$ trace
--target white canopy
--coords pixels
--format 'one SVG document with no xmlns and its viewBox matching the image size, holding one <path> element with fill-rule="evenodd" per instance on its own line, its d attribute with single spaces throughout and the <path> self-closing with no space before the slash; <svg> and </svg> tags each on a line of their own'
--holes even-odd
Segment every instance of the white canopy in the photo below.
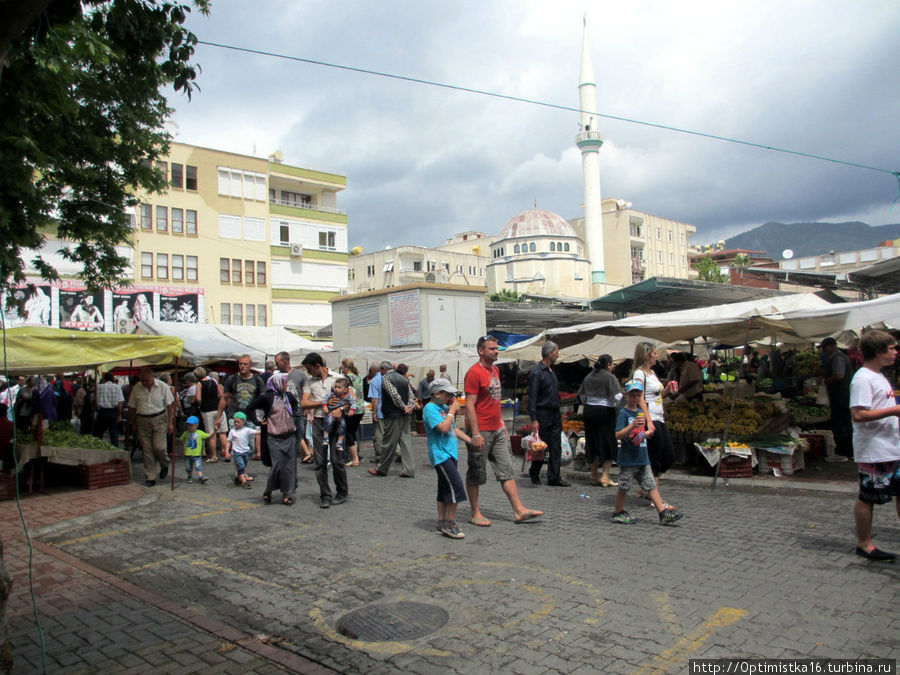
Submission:
<svg viewBox="0 0 900 675">
<path fill-rule="evenodd" d="M 610 354 L 616 361 L 627 358 L 632 358 L 636 343 L 650 339 L 642 336 L 623 336 L 595 335 L 588 340 L 560 349 L 559 363 L 573 363 L 584 359 L 593 362 L 602 354 Z M 501 353 L 506 358 L 537 362 L 541 360 L 541 348 L 548 338 L 545 332 L 521 342 L 512 345 Z"/>
<path fill-rule="evenodd" d="M 787 312 L 781 318 L 779 325 L 790 327 L 796 334 L 812 338 L 817 338 L 852 330 L 858 331 L 861 327 L 883 324 L 892 328 L 900 328 L 900 294 L 894 294 L 871 300 L 830 305 L 825 308 Z M 770 317 L 761 317 L 762 322 L 771 322 Z"/>
<path fill-rule="evenodd" d="M 194 324 L 175 322 L 141 321 L 136 332 L 142 334 L 175 336 L 184 342 L 182 359 L 195 366 L 221 360 L 236 360 L 239 355 L 249 353 L 256 368 L 263 368 L 266 353 L 251 348 L 223 334 L 214 324 Z"/>
<path fill-rule="evenodd" d="M 260 327 L 248 326 L 216 325 L 220 332 L 238 342 L 271 356 L 283 351 L 290 353 L 293 361 L 294 357 L 298 357 L 310 352 L 322 352 L 330 350 L 330 344 L 318 343 L 301 337 L 282 327 Z"/>
</svg>

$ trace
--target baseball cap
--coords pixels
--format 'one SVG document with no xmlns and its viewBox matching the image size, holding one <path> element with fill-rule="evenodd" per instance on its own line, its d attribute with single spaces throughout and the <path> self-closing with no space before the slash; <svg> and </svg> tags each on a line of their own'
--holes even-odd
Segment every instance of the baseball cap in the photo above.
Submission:
<svg viewBox="0 0 900 675">
<path fill-rule="evenodd" d="M 625 389 L 626 393 L 633 391 L 639 391 L 643 392 L 644 388 L 643 383 L 639 380 L 632 379 L 625 383 Z"/>
<path fill-rule="evenodd" d="M 437 392 L 442 391 L 456 395 L 458 394 L 458 391 L 447 378 L 435 378 L 430 385 L 430 392 L 433 394 Z"/>
<path fill-rule="evenodd" d="M 194 416 L 189 416 L 185 421 L 186 424 L 191 424 L 198 425 L 199 421 L 198 417 Z"/>
<path fill-rule="evenodd" d="M 247 419 L 246 414 L 242 412 L 236 412 L 233 416 L 234 419 L 240 419 L 246 421 Z"/>
<path fill-rule="evenodd" d="M 817 348 L 822 348 L 826 346 L 837 346 L 836 340 L 832 337 L 826 337 L 818 346 Z"/>
</svg>

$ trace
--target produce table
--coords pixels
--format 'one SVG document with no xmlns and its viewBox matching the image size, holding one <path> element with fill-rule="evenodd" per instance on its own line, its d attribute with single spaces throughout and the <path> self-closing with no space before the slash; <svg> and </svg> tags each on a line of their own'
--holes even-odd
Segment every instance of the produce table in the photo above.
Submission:
<svg viewBox="0 0 900 675">
<path fill-rule="evenodd" d="M 19 464 L 23 465 L 29 461 L 41 457 L 52 463 L 71 466 L 100 464 L 114 460 L 125 460 L 130 465 L 130 456 L 128 452 L 120 450 L 101 450 L 81 448 L 46 446 L 42 446 L 39 456 L 37 446 L 28 444 L 17 444 L 17 456 Z"/>
</svg>

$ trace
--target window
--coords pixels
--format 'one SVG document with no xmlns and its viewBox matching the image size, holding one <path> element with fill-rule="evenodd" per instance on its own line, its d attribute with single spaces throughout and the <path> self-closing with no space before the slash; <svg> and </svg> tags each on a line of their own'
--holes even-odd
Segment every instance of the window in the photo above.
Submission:
<svg viewBox="0 0 900 675">
<path fill-rule="evenodd" d="M 279 230 L 280 228 L 280 243 L 283 245 L 288 245 L 290 242 L 289 225 L 285 224 L 281 224 Z"/>
<path fill-rule="evenodd" d="M 671 243 L 673 240 L 672 232 L 671 230 L 667 230 L 667 241 Z"/>
<path fill-rule="evenodd" d="M 239 259 L 232 259 L 232 283 L 239 284 L 242 282 L 242 261 Z"/>
<path fill-rule="evenodd" d="M 555 251 L 555 242 L 550 242 L 550 251 L 553 252 Z"/>
<path fill-rule="evenodd" d="M 225 258 L 220 258 L 220 282 L 224 283 L 228 283 L 230 280 L 230 263 L 229 259 Z"/>
<path fill-rule="evenodd" d="M 251 304 L 246 304 L 245 321 L 245 326 L 256 326 L 256 318 L 255 305 Z"/>
<path fill-rule="evenodd" d="M 197 210 L 186 210 L 185 214 L 186 216 L 186 233 L 189 235 L 197 235 Z"/>
<path fill-rule="evenodd" d="M 229 303 L 221 303 L 221 322 L 224 324 L 231 324 L 231 311 Z"/>
<path fill-rule="evenodd" d="M 420 272 L 422 271 L 422 262 L 420 261 L 413 261 L 413 271 Z"/>
<path fill-rule="evenodd" d="M 230 195 L 230 171 L 226 168 L 219 167 L 217 170 L 218 184 L 218 194 L 224 196 Z"/>
<path fill-rule="evenodd" d="M 658 227 L 656 229 L 656 238 L 657 240 L 661 240 L 661 229 L 662 228 Z"/>
<path fill-rule="evenodd" d="M 141 276 L 144 278 L 153 278 L 153 253 L 141 252 Z"/>
<path fill-rule="evenodd" d="M 171 214 L 172 234 L 183 234 L 183 209 L 173 207 L 171 210 Z"/>
<path fill-rule="evenodd" d="M 168 163 L 165 161 L 156 161 L 156 167 L 160 172 L 164 178 L 164 179 L 168 179 Z"/>
<path fill-rule="evenodd" d="M 312 205 L 312 195 L 292 192 L 282 190 L 280 193 L 281 195 L 281 203 L 285 205 L 297 207 L 301 208 L 305 205 Z"/>
<path fill-rule="evenodd" d="M 186 170 L 186 174 L 185 187 L 187 190 L 196 191 L 198 190 L 198 171 L 196 166 L 187 165 Z"/>
<path fill-rule="evenodd" d="M 662 259 L 662 253 L 661 251 L 657 251 L 657 263 L 662 264 L 663 260 Z"/>
<path fill-rule="evenodd" d="M 172 254 L 172 281 L 182 281 L 184 278 L 184 256 L 179 254 Z"/>
<path fill-rule="evenodd" d="M 265 261 L 257 261 L 256 267 L 257 273 L 256 284 L 262 286 L 266 285 L 266 265 Z M 249 273 L 252 274 L 252 271 Z"/>
<path fill-rule="evenodd" d="M 257 325 L 261 327 L 267 327 L 267 309 L 266 305 L 262 304 L 257 306 Z"/>
<path fill-rule="evenodd" d="M 449 273 L 450 269 L 449 263 L 447 262 L 442 262 L 441 264 L 443 271 Z"/>
<path fill-rule="evenodd" d="M 244 232 L 243 237 L 245 240 L 262 242 L 266 241 L 266 235 L 265 220 L 260 218 L 244 217 Z"/>
<path fill-rule="evenodd" d="M 141 229 L 146 230 L 152 230 L 152 206 L 148 204 L 140 204 L 140 215 Z"/>
<path fill-rule="evenodd" d="M 680 234 L 680 243 L 683 245 L 687 244 L 686 243 L 686 239 L 685 232 L 682 231 Z"/>
<path fill-rule="evenodd" d="M 184 179 L 183 165 L 179 163 L 171 163 L 171 178 L 170 183 L 173 188 L 183 189 Z"/>
<path fill-rule="evenodd" d="M 220 214 L 219 217 L 219 234 L 220 238 L 233 239 L 241 239 L 241 217 L 239 216 Z"/>
<path fill-rule="evenodd" d="M 368 265 L 367 268 L 367 276 L 372 277 L 370 276 L 374 276 L 375 272 L 375 266 L 373 265 Z"/>
<path fill-rule="evenodd" d="M 245 280 L 247 285 L 253 285 L 255 280 L 254 273 L 254 261 L 250 260 L 245 260 L 246 278 Z"/>
<path fill-rule="evenodd" d="M 514 253 L 519 253 L 520 251 L 520 247 L 517 243 L 514 247 Z"/>
<path fill-rule="evenodd" d="M 186 265 L 187 281 L 197 281 L 198 277 L 198 258 L 195 256 L 186 256 Z"/>
<path fill-rule="evenodd" d="M 536 245 L 533 241 L 529 246 L 529 251 L 531 252 L 535 252 L 536 250 Z"/>
<path fill-rule="evenodd" d="M 156 271 L 157 269 L 157 279 L 163 280 L 168 279 L 168 254 L 158 253 L 157 256 Z"/>
<path fill-rule="evenodd" d="M 229 171 L 230 175 L 230 188 L 229 192 L 230 196 L 240 198 L 242 195 L 242 172 L 238 170 L 232 169 Z"/>
<path fill-rule="evenodd" d="M 168 231 L 168 211 L 167 207 L 163 206 L 156 206 L 156 227 L 157 231 Z"/>
<path fill-rule="evenodd" d="M 323 231 L 319 233 L 319 250 L 336 250 L 335 237 L 335 231 Z"/>
<path fill-rule="evenodd" d="M 463 266 L 461 265 L 457 265 L 454 273 L 463 274 Z"/>
<path fill-rule="evenodd" d="M 566 252 L 570 251 L 570 245 L 568 242 L 564 244 L 564 249 Z"/>
<path fill-rule="evenodd" d="M 674 254 L 670 253 L 668 255 L 668 262 L 671 266 L 673 263 L 673 255 Z"/>
<path fill-rule="evenodd" d="M 233 303 L 233 312 L 232 317 L 234 325 L 243 325 L 243 307 L 242 303 Z"/>
<path fill-rule="evenodd" d="M 686 260 L 686 256 L 681 256 L 681 264 L 682 266 L 686 266 L 687 264 Z"/>
<path fill-rule="evenodd" d="M 436 261 L 430 260 L 428 261 L 427 262 L 427 270 L 430 271 L 435 271 L 437 266 L 437 265 Z"/>
</svg>

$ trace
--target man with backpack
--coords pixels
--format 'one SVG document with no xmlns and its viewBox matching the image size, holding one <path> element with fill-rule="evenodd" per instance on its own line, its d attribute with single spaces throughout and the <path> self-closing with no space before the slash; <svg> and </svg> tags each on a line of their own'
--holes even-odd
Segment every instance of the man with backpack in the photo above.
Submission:
<svg viewBox="0 0 900 675">
<path fill-rule="evenodd" d="M 227 413 L 228 427 L 233 426 L 234 415 L 238 412 L 245 412 L 247 426 L 253 429 L 257 428 L 258 423 L 255 411 L 248 412 L 246 407 L 265 391 L 265 385 L 261 377 L 251 370 L 252 359 L 247 353 L 238 357 L 238 372 L 228 376 L 223 385 L 223 395 L 219 402 L 215 422 L 216 428 L 220 426 L 223 412 Z M 260 439 L 258 434 L 255 441 L 255 452 L 257 459 L 260 455 Z"/>
<path fill-rule="evenodd" d="M 320 508 L 327 508 L 344 503 L 348 495 L 348 485 L 346 468 L 340 452 L 333 451 L 337 440 L 334 434 L 329 439 L 329 448 L 324 445 L 324 420 L 326 413 L 338 418 L 342 413 L 339 408 L 327 413 L 328 402 L 327 398 L 335 383 L 335 375 L 331 374 L 321 355 L 312 351 L 301 361 L 309 376 L 307 383 L 308 387 L 303 393 L 301 407 L 306 410 L 312 409 L 314 413 L 313 424 L 314 468 L 320 491 Z M 327 473 L 329 458 L 329 453 L 335 486 L 335 495 L 332 496 Z"/>
</svg>

